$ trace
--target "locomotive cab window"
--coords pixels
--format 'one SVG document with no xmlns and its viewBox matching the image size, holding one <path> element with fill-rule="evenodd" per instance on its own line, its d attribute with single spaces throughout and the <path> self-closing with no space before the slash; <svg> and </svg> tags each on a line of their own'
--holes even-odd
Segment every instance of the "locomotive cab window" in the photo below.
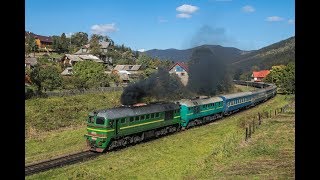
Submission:
<svg viewBox="0 0 320 180">
<path fill-rule="evenodd" d="M 96 120 L 96 124 L 104 125 L 105 121 L 103 117 L 97 117 Z"/>
</svg>

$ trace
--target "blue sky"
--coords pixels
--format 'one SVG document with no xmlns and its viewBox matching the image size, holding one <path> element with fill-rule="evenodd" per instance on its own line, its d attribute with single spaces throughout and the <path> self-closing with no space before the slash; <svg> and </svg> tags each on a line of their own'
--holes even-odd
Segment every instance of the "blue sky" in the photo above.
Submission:
<svg viewBox="0 0 320 180">
<path fill-rule="evenodd" d="M 172 48 L 181 49 L 185 49 L 204 44 L 213 44 L 228 47 L 234 47 L 244 50 L 251 50 L 258 49 L 271 44 L 295 35 L 295 0 L 113 0 L 25 0 L 25 29 L 40 35 L 60 35 L 64 33 L 68 34 L 78 32 L 85 32 L 89 34 L 96 33 L 107 35 L 113 39 L 116 44 L 123 44 L 134 50 L 167 49 Z"/>
</svg>

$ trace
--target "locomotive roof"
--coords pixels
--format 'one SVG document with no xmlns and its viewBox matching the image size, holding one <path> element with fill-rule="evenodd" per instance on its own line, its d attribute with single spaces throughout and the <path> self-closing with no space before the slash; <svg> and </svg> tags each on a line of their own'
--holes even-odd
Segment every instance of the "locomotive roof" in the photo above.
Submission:
<svg viewBox="0 0 320 180">
<path fill-rule="evenodd" d="M 224 95 L 219 95 L 221 96 L 227 98 L 225 99 L 229 99 L 245 96 L 250 95 L 253 93 L 251 92 L 239 92 L 241 93 L 236 93 Z"/>
<path fill-rule="evenodd" d="M 155 104 L 150 104 L 142 106 L 134 107 L 123 106 L 114 108 L 99 110 L 95 112 L 97 112 L 97 116 L 104 117 L 108 119 L 114 119 L 126 117 L 135 116 L 153 113 L 179 109 L 179 105 L 174 103 L 153 103 Z M 93 115 L 93 113 L 90 113 L 90 115 Z"/>
<path fill-rule="evenodd" d="M 191 107 L 199 105 L 207 104 L 223 101 L 223 99 L 219 97 L 208 97 L 210 98 L 206 98 L 192 99 L 182 99 L 179 101 L 178 102 L 183 105 L 185 105 L 189 107 Z"/>
</svg>

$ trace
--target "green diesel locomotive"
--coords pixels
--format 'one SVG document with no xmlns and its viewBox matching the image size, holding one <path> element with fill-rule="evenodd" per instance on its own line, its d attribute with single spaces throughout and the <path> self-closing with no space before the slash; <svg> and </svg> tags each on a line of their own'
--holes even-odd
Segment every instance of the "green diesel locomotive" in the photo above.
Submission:
<svg viewBox="0 0 320 180">
<path fill-rule="evenodd" d="M 180 127 L 181 122 L 180 115 L 180 108 L 178 104 L 172 103 L 153 103 L 149 104 L 139 104 L 132 106 L 124 106 L 108 109 L 100 110 L 90 113 L 87 122 L 87 134 L 85 135 L 88 145 L 92 151 L 102 152 L 107 149 L 109 150 L 130 144 L 134 144 L 149 138 L 156 137 L 177 131 Z"/>
</svg>

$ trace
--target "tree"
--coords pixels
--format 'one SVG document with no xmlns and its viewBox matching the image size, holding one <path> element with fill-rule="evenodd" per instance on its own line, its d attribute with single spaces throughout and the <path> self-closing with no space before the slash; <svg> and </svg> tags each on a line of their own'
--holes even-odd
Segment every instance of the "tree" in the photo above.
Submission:
<svg viewBox="0 0 320 180">
<path fill-rule="evenodd" d="M 118 86 L 120 84 L 121 80 L 120 76 L 117 74 L 112 74 L 114 73 L 110 74 L 111 81 L 113 82 Z"/>
<path fill-rule="evenodd" d="M 266 82 L 273 83 L 277 85 L 280 91 L 284 92 L 285 93 L 295 93 L 295 65 L 294 63 L 290 63 L 286 66 L 282 65 L 272 67 L 271 71 L 264 80 Z"/>
<path fill-rule="evenodd" d="M 43 90 L 45 91 L 49 90 L 53 90 L 61 86 L 62 83 L 62 79 L 59 73 L 57 68 L 53 66 L 36 66 L 30 73 L 30 78 L 33 84 L 34 83 L 37 87 L 37 91 L 40 92 Z"/>
<path fill-rule="evenodd" d="M 110 77 L 108 77 L 108 75 L 104 73 L 104 66 L 101 64 L 96 62 L 90 61 L 83 61 L 81 62 L 77 62 L 73 67 L 73 74 L 78 82 L 76 83 L 77 88 L 81 88 L 100 87 L 108 86 L 109 85 Z"/>
<path fill-rule="evenodd" d="M 251 67 L 251 71 L 259 71 L 261 69 L 257 66 L 255 65 Z"/>
<path fill-rule="evenodd" d="M 59 48 L 60 52 L 64 53 L 67 52 L 68 52 L 69 42 L 69 41 L 66 36 L 65 33 L 62 33 L 61 37 L 60 38 L 60 50 Z"/>
<path fill-rule="evenodd" d="M 95 34 L 93 34 L 90 40 L 90 45 L 89 50 L 90 48 L 90 53 L 94 55 L 99 56 L 101 55 L 101 47 L 100 43 L 99 43 L 102 38 L 103 40 L 103 36 Z"/>
<path fill-rule="evenodd" d="M 241 75 L 243 74 L 243 70 L 239 68 L 235 71 L 233 78 L 235 80 L 239 80 Z"/>
<path fill-rule="evenodd" d="M 71 36 L 71 44 L 77 48 L 79 48 L 88 43 L 88 34 L 83 32 L 78 32 L 72 35 Z"/>
<path fill-rule="evenodd" d="M 55 35 L 56 36 L 52 36 L 52 38 L 53 42 L 52 47 L 54 50 L 54 51 L 59 52 L 60 48 L 60 37 Z"/>
<path fill-rule="evenodd" d="M 25 53 L 28 54 L 29 54 L 38 50 L 38 47 L 36 43 L 35 38 L 29 35 L 27 37 L 26 35 L 25 44 Z"/>
<path fill-rule="evenodd" d="M 59 53 L 64 53 L 69 51 L 69 49 L 70 39 L 69 41 L 65 34 L 65 33 L 61 33 L 63 34 L 59 37 L 60 36 L 55 36 L 51 37 L 53 38 L 53 49 Z"/>
</svg>

